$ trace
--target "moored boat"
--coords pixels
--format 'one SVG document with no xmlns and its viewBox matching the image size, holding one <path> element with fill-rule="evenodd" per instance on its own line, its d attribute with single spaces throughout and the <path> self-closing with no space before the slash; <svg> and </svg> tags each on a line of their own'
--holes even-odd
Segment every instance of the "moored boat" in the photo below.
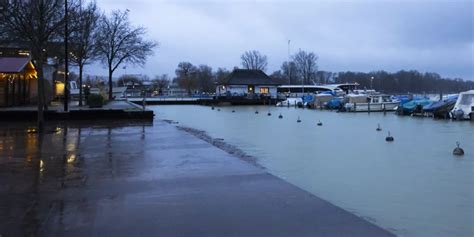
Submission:
<svg viewBox="0 0 474 237">
<path fill-rule="evenodd" d="M 456 103 L 458 97 L 457 95 L 455 96 L 450 96 L 442 100 L 423 106 L 423 112 L 426 116 L 438 118 L 448 118 L 450 112 L 454 107 Z"/>
<path fill-rule="evenodd" d="M 347 112 L 374 112 L 391 111 L 395 111 L 398 105 L 399 107 L 399 102 L 394 102 L 389 95 L 362 95 L 364 94 L 352 95 L 351 94 L 346 97 L 348 102 L 343 106 Z"/>
<path fill-rule="evenodd" d="M 453 108 L 450 113 L 451 117 L 452 118 L 458 120 L 472 119 L 474 111 L 474 90 L 464 92 L 460 93 L 458 98 Z"/>
<path fill-rule="evenodd" d="M 426 106 L 432 103 L 432 101 L 428 99 L 417 99 L 406 102 L 400 105 L 397 110 L 397 114 L 402 115 L 411 115 L 414 113 L 422 113 L 423 109 L 423 106 Z"/>
<path fill-rule="evenodd" d="M 326 107 L 327 103 L 331 101 L 334 97 L 331 93 L 322 93 L 315 95 L 313 100 L 311 103 L 311 107 L 317 109 L 322 109 Z"/>
</svg>

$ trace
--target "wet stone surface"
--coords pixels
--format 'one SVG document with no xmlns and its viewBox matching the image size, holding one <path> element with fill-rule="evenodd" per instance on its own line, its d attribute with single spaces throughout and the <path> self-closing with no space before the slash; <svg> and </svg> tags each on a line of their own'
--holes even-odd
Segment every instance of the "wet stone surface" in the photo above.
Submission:
<svg viewBox="0 0 474 237">
<path fill-rule="evenodd" d="M 0 124 L 0 236 L 251 236 L 393 236 L 384 230 L 267 173 L 261 168 L 234 156 L 166 122 L 156 120 L 153 124 L 117 124 L 109 122 L 92 126 L 82 123 L 48 126 L 48 133 L 41 137 L 24 124 Z"/>
</svg>

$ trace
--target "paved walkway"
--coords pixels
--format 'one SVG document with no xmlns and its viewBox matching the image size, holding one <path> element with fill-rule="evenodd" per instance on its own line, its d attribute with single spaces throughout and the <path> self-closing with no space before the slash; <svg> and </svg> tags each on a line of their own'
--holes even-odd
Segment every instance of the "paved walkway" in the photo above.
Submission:
<svg viewBox="0 0 474 237">
<path fill-rule="evenodd" d="M 48 128 L 50 132 L 40 141 L 36 141 L 36 135 L 26 134 L 22 127 L 0 125 L 0 236 L 9 236 L 201 236 L 394 236 L 388 232 L 286 182 L 207 143 L 164 122 L 156 121 L 153 126 L 130 125 L 123 128 L 120 124 L 89 127 L 71 124 L 67 127 Z"/>
<path fill-rule="evenodd" d="M 110 101 L 101 108 L 90 108 L 86 105 L 79 107 L 77 102 L 71 102 L 69 105 L 69 110 L 108 110 L 112 109 L 117 110 L 135 110 L 139 109 L 142 110 L 142 107 L 140 106 L 124 100 L 117 100 L 115 101 Z M 37 106 L 33 105 L 28 106 L 24 106 L 6 107 L 0 108 L 0 111 L 37 111 Z M 49 111 L 57 111 L 59 112 L 64 111 L 64 105 L 60 102 L 53 102 L 48 108 Z"/>
</svg>

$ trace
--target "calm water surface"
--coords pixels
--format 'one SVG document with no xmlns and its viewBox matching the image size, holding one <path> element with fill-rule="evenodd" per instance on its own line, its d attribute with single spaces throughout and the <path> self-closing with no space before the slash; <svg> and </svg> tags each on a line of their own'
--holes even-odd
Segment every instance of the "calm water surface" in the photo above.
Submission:
<svg viewBox="0 0 474 237">
<path fill-rule="evenodd" d="M 211 136 L 224 139 L 229 143 L 258 158 L 258 162 L 267 168 L 269 172 L 337 205 L 394 232 L 400 236 L 474 236 L 474 122 L 457 122 L 397 116 L 393 114 L 373 113 L 338 113 L 334 112 L 257 106 L 231 107 L 220 107 L 221 111 L 213 110 L 209 107 L 201 106 L 150 106 L 156 112 L 158 119 L 169 119 L 177 121 L 182 125 L 206 131 Z M 451 155 L 456 141 L 460 141 L 467 154 L 462 159 Z M 390 130 L 395 139 L 393 143 L 385 142 L 386 133 Z M 383 132 L 375 132 L 378 123 L 383 127 Z M 322 127 L 315 126 L 319 119 L 324 123 Z M 303 123 L 296 123 L 298 115 Z M 283 119 L 276 118 L 281 112 Z M 273 116 L 266 116 L 270 110 Z M 260 113 L 254 114 L 257 109 Z"/>
</svg>

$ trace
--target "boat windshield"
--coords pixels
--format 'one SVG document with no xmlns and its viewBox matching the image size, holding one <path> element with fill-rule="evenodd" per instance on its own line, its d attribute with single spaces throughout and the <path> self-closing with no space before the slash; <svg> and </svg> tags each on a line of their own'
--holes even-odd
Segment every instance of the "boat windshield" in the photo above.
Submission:
<svg viewBox="0 0 474 237">
<path fill-rule="evenodd" d="M 460 101 L 460 105 L 469 105 L 474 104 L 474 94 L 466 94 L 462 95 L 462 97 Z"/>
</svg>

